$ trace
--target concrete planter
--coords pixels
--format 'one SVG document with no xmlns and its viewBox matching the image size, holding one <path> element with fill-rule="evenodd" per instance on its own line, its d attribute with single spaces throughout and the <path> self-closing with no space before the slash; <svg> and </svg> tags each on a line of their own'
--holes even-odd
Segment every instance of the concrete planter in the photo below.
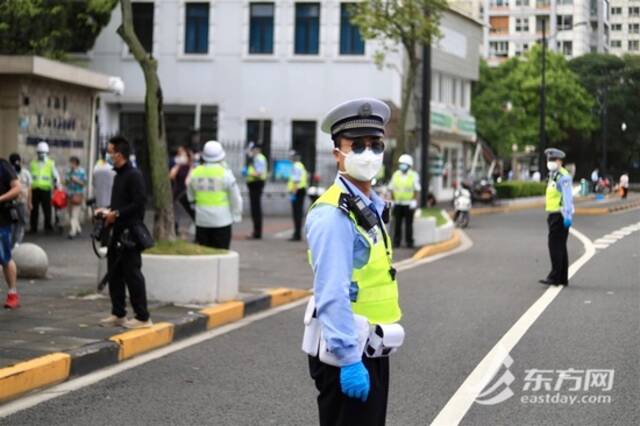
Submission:
<svg viewBox="0 0 640 426">
<path fill-rule="evenodd" d="M 453 237 L 454 225 L 447 213 L 443 209 L 442 213 L 447 220 L 447 223 L 438 227 L 436 225 L 436 219 L 433 217 L 422 217 L 419 210 L 417 210 L 414 220 L 414 241 L 416 246 L 420 246 L 437 243 L 448 240 Z"/>
<path fill-rule="evenodd" d="M 239 257 L 237 252 L 230 251 L 226 254 L 216 255 L 186 256 L 142 254 L 142 260 L 143 264 L 142 271 L 145 277 L 148 299 L 177 304 L 207 304 L 235 299 L 238 293 Z"/>
</svg>

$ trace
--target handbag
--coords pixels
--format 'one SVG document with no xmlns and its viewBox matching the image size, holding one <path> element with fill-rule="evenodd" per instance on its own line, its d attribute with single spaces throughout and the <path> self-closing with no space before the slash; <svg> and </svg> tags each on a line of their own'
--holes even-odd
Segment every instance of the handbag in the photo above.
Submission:
<svg viewBox="0 0 640 426">
<path fill-rule="evenodd" d="M 129 227 L 132 238 L 135 242 L 139 250 L 143 251 L 155 246 L 155 242 L 150 232 L 144 223 L 140 222 Z"/>
<path fill-rule="evenodd" d="M 51 200 L 51 204 L 54 208 L 59 209 L 63 209 L 67 207 L 68 199 L 66 192 L 56 189 L 53 193 Z"/>
</svg>

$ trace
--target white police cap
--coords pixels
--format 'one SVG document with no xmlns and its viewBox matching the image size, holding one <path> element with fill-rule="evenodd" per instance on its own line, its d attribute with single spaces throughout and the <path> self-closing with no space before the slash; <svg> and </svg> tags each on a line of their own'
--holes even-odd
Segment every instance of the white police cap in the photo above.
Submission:
<svg viewBox="0 0 640 426">
<path fill-rule="evenodd" d="M 544 151 L 544 153 L 548 159 L 564 159 L 566 155 L 563 151 L 556 148 L 549 148 Z"/>
<path fill-rule="evenodd" d="M 360 98 L 345 102 L 336 106 L 328 112 L 322 123 L 321 130 L 326 133 L 330 133 L 333 139 L 339 135 L 351 138 L 366 136 L 384 136 L 384 128 L 390 117 L 390 109 L 387 104 L 377 99 L 371 98 Z"/>
</svg>

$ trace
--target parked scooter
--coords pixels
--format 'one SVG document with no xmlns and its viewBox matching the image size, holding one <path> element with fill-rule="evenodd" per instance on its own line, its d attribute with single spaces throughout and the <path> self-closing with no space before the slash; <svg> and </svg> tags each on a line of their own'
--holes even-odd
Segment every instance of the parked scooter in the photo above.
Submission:
<svg viewBox="0 0 640 426">
<path fill-rule="evenodd" d="M 479 201 L 494 204 L 496 197 L 496 190 L 491 181 L 483 178 L 474 182 L 472 190 L 472 199 L 475 201 Z"/>
<path fill-rule="evenodd" d="M 470 219 L 470 211 L 472 204 L 471 192 L 467 189 L 467 185 L 464 183 L 454 191 L 454 222 L 457 227 L 461 228 L 465 228 L 468 226 Z"/>
</svg>

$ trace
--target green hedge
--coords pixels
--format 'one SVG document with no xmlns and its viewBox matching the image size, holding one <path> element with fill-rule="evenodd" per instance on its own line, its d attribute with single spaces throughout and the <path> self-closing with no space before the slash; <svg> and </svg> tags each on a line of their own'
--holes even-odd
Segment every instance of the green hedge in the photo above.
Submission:
<svg viewBox="0 0 640 426">
<path fill-rule="evenodd" d="M 505 182 L 502 182 L 495 185 L 497 193 L 497 197 L 501 199 L 509 199 L 527 197 L 544 195 L 546 188 L 546 182 L 513 181 L 509 181 Z"/>
<path fill-rule="evenodd" d="M 431 207 L 433 208 L 425 208 L 421 209 L 421 217 L 434 217 L 436 220 L 436 226 L 441 226 L 447 223 L 447 219 L 442 215 L 442 210 L 439 208 Z"/>
</svg>

